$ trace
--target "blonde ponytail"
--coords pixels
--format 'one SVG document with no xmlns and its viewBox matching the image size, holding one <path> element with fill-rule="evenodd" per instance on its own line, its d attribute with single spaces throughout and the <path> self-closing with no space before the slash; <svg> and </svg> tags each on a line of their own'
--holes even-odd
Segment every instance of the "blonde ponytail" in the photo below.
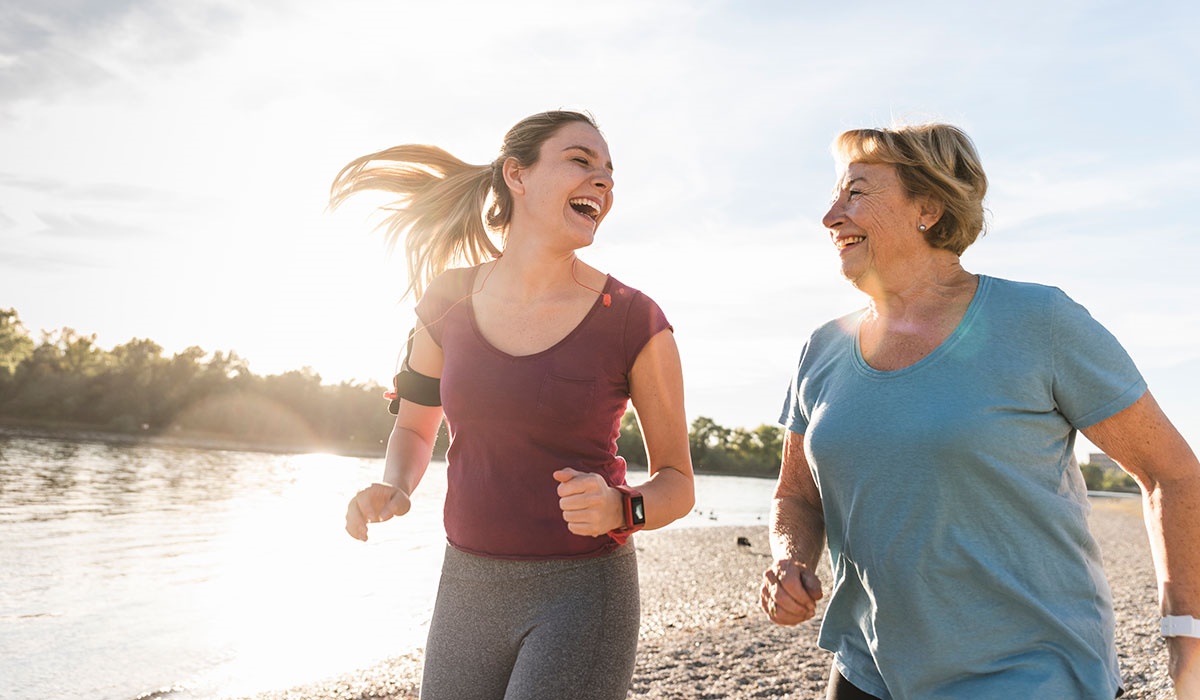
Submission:
<svg viewBox="0 0 1200 700">
<path fill-rule="evenodd" d="M 513 199 L 501 173 L 504 162 L 513 157 L 521 168 L 536 164 L 542 144 L 568 123 L 582 122 L 596 128 L 594 120 L 586 114 L 568 111 L 553 111 L 536 114 L 522 120 L 507 133 L 500 154 L 491 164 L 482 166 L 465 163 L 442 149 L 427 145 L 402 145 L 354 159 L 339 172 L 331 187 L 330 208 L 336 208 L 354 193 L 372 190 L 393 194 L 397 199 L 381 208 L 388 213 L 379 227 L 384 228 L 387 242 L 392 248 L 403 239 L 409 278 L 407 292 L 419 299 L 427 285 L 455 262 L 477 265 L 501 253 L 488 233 L 495 232 L 502 241 L 512 217 Z"/>
<path fill-rule="evenodd" d="M 408 272 L 409 285 L 406 291 L 419 299 L 428 283 L 456 261 L 462 260 L 473 266 L 500 252 L 487 234 L 482 215 L 492 184 L 492 167 L 467 164 L 440 148 L 424 145 L 403 145 L 360 157 L 346 165 L 336 177 L 331 189 L 330 206 L 334 209 L 356 192 L 372 190 L 393 194 L 397 199 L 381 208 L 388 212 L 381 226 L 390 249 L 403 240 Z"/>
</svg>

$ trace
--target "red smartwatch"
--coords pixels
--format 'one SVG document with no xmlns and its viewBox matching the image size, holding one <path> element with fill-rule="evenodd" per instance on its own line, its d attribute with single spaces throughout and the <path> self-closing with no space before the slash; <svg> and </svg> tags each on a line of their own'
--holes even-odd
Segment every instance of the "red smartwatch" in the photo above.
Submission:
<svg viewBox="0 0 1200 700">
<path fill-rule="evenodd" d="M 612 487 L 621 492 L 623 499 L 624 525 L 609 532 L 609 537 L 619 544 L 625 544 L 633 533 L 643 528 L 645 524 L 645 516 L 644 499 L 640 492 L 626 485 L 617 485 Z"/>
</svg>

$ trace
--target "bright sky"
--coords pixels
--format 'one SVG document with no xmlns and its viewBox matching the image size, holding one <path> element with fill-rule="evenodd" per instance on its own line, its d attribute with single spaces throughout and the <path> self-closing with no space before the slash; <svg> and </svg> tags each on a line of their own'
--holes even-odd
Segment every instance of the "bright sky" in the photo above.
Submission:
<svg viewBox="0 0 1200 700">
<path fill-rule="evenodd" d="M 963 256 L 969 271 L 1060 286 L 1123 341 L 1177 425 L 1200 449 L 1200 240 L 1193 222 L 1200 168 L 1199 8 L 1186 2 L 891 2 L 833 3 L 669 0 L 633 0 L 581 5 L 559 1 L 511 2 L 140 0 L 0 3 L 0 307 L 15 307 L 34 333 L 66 326 L 97 335 L 103 348 L 146 336 L 174 353 L 188 346 L 239 352 L 259 375 L 310 366 L 330 383 L 347 379 L 388 381 L 411 314 L 400 256 L 387 257 L 365 206 L 326 213 L 329 181 L 350 158 L 399 143 L 434 143 L 470 162 L 490 162 L 506 129 L 528 113 L 561 107 L 590 110 L 608 138 L 616 169 L 616 206 L 583 259 L 654 296 L 674 323 L 685 366 L 689 418 L 706 415 L 729 427 L 773 422 L 802 344 L 813 327 L 865 303 L 838 275 L 834 253 L 820 224 L 835 177 L 828 144 L 841 129 L 931 118 L 959 124 L 975 139 L 990 177 L 991 232 Z"/>
</svg>

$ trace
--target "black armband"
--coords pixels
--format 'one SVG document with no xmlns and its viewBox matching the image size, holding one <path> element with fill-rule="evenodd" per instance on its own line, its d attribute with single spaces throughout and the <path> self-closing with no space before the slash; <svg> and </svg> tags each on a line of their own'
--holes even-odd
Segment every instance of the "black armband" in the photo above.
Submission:
<svg viewBox="0 0 1200 700">
<path fill-rule="evenodd" d="M 388 411 L 394 415 L 398 414 L 400 399 L 408 400 L 424 406 L 441 406 L 440 387 L 440 379 L 426 376 L 406 367 L 393 378 L 394 392 L 390 392 L 386 397 L 391 399 Z"/>
<path fill-rule="evenodd" d="M 408 363 L 412 351 L 413 341 L 416 331 L 415 327 L 409 335 L 404 359 L 401 366 L 401 371 L 393 377 L 394 390 L 383 394 L 385 398 L 390 399 L 389 412 L 394 415 L 398 414 L 401 398 L 425 406 L 441 406 L 440 389 L 440 379 L 426 376 L 411 369 Z"/>
</svg>

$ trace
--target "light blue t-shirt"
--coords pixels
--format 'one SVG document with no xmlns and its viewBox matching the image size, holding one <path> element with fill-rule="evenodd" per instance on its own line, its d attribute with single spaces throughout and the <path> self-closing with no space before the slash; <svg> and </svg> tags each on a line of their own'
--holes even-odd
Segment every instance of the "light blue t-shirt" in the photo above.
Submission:
<svg viewBox="0 0 1200 700">
<path fill-rule="evenodd" d="M 1111 597 L 1098 548 L 1088 529 L 1086 488 L 1073 454 L 1076 433 L 1128 407 L 1146 391 L 1146 384 L 1124 349 L 1087 311 L 1056 288 L 980 276 L 977 291 L 956 331 L 927 357 L 900 371 L 876 371 L 863 360 L 857 340 L 861 311 L 817 328 L 806 345 L 779 422 L 804 437 L 805 453 L 821 495 L 834 578 L 819 640 L 849 682 L 883 699 L 1114 698 L 1119 686 Z"/>
</svg>

